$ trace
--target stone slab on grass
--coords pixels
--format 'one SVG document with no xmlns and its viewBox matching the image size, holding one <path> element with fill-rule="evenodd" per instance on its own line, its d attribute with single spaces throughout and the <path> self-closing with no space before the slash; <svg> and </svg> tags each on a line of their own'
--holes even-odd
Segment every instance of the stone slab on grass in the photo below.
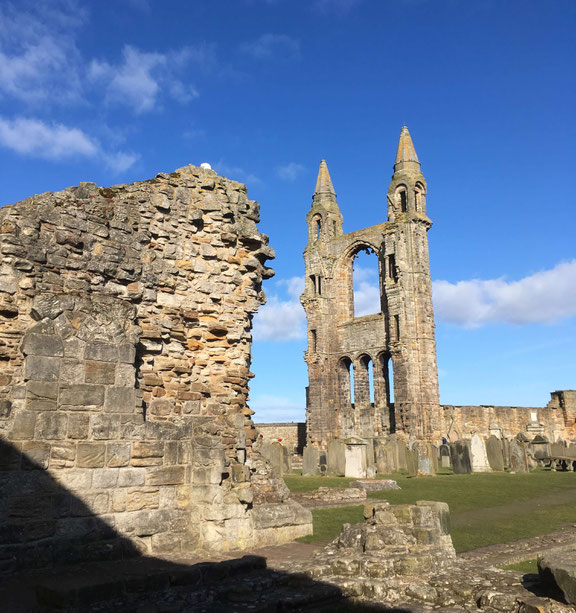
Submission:
<svg viewBox="0 0 576 613">
<path fill-rule="evenodd" d="M 375 479 L 373 480 L 359 480 L 353 481 L 349 483 L 349 487 L 362 489 L 367 492 L 371 492 L 389 490 L 397 490 L 401 489 L 395 480 L 387 479 Z"/>
</svg>

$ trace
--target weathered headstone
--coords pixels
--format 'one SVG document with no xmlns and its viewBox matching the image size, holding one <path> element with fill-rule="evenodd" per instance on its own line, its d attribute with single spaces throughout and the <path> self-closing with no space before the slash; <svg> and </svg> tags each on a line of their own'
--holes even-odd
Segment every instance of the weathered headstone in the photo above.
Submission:
<svg viewBox="0 0 576 613">
<path fill-rule="evenodd" d="M 302 471 L 302 476 L 315 476 L 320 472 L 319 451 L 317 448 L 311 445 L 306 445 L 303 450 Z"/>
<path fill-rule="evenodd" d="M 283 474 L 291 472 L 292 468 L 291 456 L 290 451 L 287 446 L 281 445 L 282 449 L 282 470 Z"/>
<path fill-rule="evenodd" d="M 472 471 L 469 447 L 469 441 L 463 440 L 450 444 L 453 472 L 456 474 L 464 474 L 471 473 Z"/>
<path fill-rule="evenodd" d="M 411 476 L 416 476 L 418 473 L 418 450 L 414 442 L 406 449 L 407 472 Z"/>
<path fill-rule="evenodd" d="M 484 439 L 477 434 L 473 434 L 470 444 L 470 455 L 472 472 L 491 472 L 491 468 L 488 459 Z"/>
<path fill-rule="evenodd" d="M 345 473 L 345 442 L 339 439 L 333 439 L 328 443 L 327 450 L 327 475 L 343 476 Z"/>
<path fill-rule="evenodd" d="M 440 452 L 440 463 L 442 468 L 451 468 L 451 462 L 450 447 L 447 443 L 440 446 L 439 454 Z"/>
<path fill-rule="evenodd" d="M 504 471 L 504 457 L 502 441 L 496 435 L 491 435 L 486 442 L 486 452 L 489 464 L 493 471 Z"/>
<path fill-rule="evenodd" d="M 417 475 L 432 475 L 437 473 L 437 447 L 427 442 L 420 441 L 412 443 L 411 451 L 416 454 L 417 462 Z"/>
<path fill-rule="evenodd" d="M 515 438 L 510 441 L 510 467 L 511 471 L 519 473 L 528 472 L 528 465 L 525 447 L 525 443 Z"/>
<path fill-rule="evenodd" d="M 284 474 L 285 470 L 284 447 L 278 442 L 272 442 L 269 447 L 269 454 L 268 458 L 272 467 L 273 471 L 278 475 Z"/>
<path fill-rule="evenodd" d="M 365 441 L 361 439 L 352 438 L 345 441 L 345 471 L 344 473 L 346 477 L 365 478 L 367 477 L 367 465 L 368 467 L 367 454 L 368 446 Z"/>
</svg>

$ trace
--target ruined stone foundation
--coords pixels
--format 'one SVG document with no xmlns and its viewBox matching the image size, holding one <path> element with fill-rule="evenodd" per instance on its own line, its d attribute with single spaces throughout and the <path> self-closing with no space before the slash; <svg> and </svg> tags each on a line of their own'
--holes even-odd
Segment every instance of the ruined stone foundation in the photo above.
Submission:
<svg viewBox="0 0 576 613">
<path fill-rule="evenodd" d="M 0 487 L 0 568 L 9 569 L 146 553 L 171 554 L 199 549 L 226 550 L 282 542 L 311 532 L 311 514 L 289 499 L 286 486 L 272 475 L 269 465 L 251 446 L 257 435 L 247 406 L 252 316 L 265 299 L 260 283 L 274 274 L 265 262 L 275 256 L 265 235 L 258 233 L 259 205 L 247 198 L 245 186 L 218 176 L 214 171 L 188 166 L 145 182 L 101 188 L 91 183 L 33 197 L 0 210 Z"/>
</svg>

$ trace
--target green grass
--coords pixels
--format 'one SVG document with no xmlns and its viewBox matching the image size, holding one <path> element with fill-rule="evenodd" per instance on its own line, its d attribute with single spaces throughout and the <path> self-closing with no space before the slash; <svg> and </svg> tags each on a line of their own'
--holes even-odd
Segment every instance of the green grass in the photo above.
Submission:
<svg viewBox="0 0 576 613">
<path fill-rule="evenodd" d="M 341 507 L 312 510 L 314 531 L 312 535 L 302 537 L 296 540 L 303 542 L 307 542 L 330 541 L 337 537 L 341 530 L 344 523 L 359 523 L 364 521 L 363 510 L 363 506 L 348 506 Z"/>
<path fill-rule="evenodd" d="M 414 503 L 418 500 L 434 500 L 448 503 L 451 511 L 452 537 L 456 550 L 460 551 L 542 535 L 557 530 L 566 524 L 576 522 L 576 505 L 557 502 L 546 503 L 546 497 L 559 492 L 574 492 L 576 501 L 576 477 L 574 473 L 552 472 L 540 470 L 526 474 L 495 473 L 462 475 L 442 474 L 435 477 L 414 478 L 401 474 L 386 476 L 396 480 L 402 489 L 376 492 L 369 495 L 369 499 L 386 500 L 393 504 Z M 314 534 L 301 540 L 307 541 L 327 541 L 338 536 L 343 523 L 355 523 L 363 521 L 363 506 L 355 506 L 313 510 Z M 339 477 L 305 477 L 291 475 L 284 477 L 291 491 L 307 491 L 323 487 L 346 487 L 351 479 Z"/>
<path fill-rule="evenodd" d="M 348 487 L 349 482 L 354 480 L 353 478 L 341 477 L 318 476 L 312 477 L 304 477 L 298 474 L 285 474 L 283 477 L 286 484 L 291 492 L 303 492 L 315 490 L 321 487 L 343 488 Z"/>
<path fill-rule="evenodd" d="M 538 574 L 538 568 L 536 559 L 532 559 L 508 565 L 503 567 L 503 570 L 513 570 L 525 573 L 526 574 Z"/>
</svg>

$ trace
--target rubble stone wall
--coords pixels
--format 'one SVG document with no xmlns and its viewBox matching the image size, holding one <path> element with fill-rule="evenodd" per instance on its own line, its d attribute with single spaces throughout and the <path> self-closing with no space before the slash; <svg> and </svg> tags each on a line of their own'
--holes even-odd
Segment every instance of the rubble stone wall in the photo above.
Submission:
<svg viewBox="0 0 576 613">
<path fill-rule="evenodd" d="M 302 454 L 303 448 L 306 442 L 306 424 L 303 422 L 287 422 L 285 423 L 257 423 L 255 424 L 264 441 L 271 441 L 269 442 L 279 441 L 293 453 Z"/>
<path fill-rule="evenodd" d="M 273 539 L 274 518 L 259 526 L 252 508 L 255 502 L 280 506 L 288 495 L 284 487 L 271 477 L 268 465 L 251 447 L 257 435 L 246 403 L 250 376 L 251 318 L 265 298 L 260 283 L 274 273 L 264 263 L 275 255 L 265 235 L 258 233 L 259 205 L 247 198 L 245 186 L 218 176 L 214 171 L 188 166 L 148 181 L 102 189 L 89 182 L 58 192 L 39 195 L 0 209 L 0 488 L 1 560 L 18 560 L 21 565 L 57 562 L 63 551 L 79 551 L 78 543 L 91 544 L 91 558 L 98 555 L 98 544 L 109 543 L 106 555 L 119 554 L 118 538 L 137 550 L 158 554 L 193 548 L 234 549 L 256 543 L 258 529 L 266 530 L 268 542 Z M 306 521 L 291 504 L 281 512 L 281 541 L 308 532 Z"/>
</svg>

